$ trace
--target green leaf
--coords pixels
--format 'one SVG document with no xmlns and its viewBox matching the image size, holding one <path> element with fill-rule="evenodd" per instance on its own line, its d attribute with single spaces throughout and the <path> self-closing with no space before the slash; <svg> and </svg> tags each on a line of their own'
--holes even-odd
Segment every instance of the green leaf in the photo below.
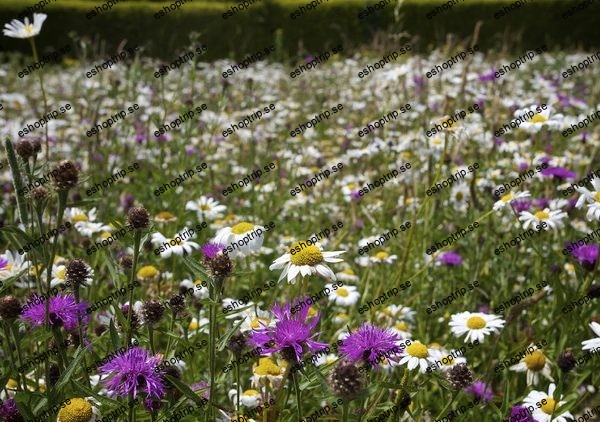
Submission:
<svg viewBox="0 0 600 422">
<path fill-rule="evenodd" d="M 24 225 L 28 225 L 28 217 L 27 208 L 23 196 L 17 193 L 24 188 L 23 181 L 22 181 L 16 156 L 13 147 L 12 142 L 8 136 L 5 141 L 5 147 L 7 154 L 8 161 L 12 176 L 13 180 L 13 184 L 15 189 L 15 195 L 21 221 Z"/>
<path fill-rule="evenodd" d="M 32 408 L 31 401 L 33 397 L 31 393 L 21 392 L 16 392 L 14 398 L 18 408 L 25 420 L 30 420 L 35 417 L 31 410 Z"/>
<path fill-rule="evenodd" d="M 110 336 L 113 348 L 115 350 L 119 349 L 121 347 L 120 338 L 114 324 L 113 320 L 111 319 L 109 324 L 109 328 Z"/>
<path fill-rule="evenodd" d="M 72 380 L 73 374 L 78 367 L 81 361 L 85 355 L 85 349 L 80 346 L 77 349 L 69 366 L 61 375 L 55 386 L 56 390 L 59 391 L 69 382 Z"/>
<path fill-rule="evenodd" d="M 244 320 L 240 320 L 240 321 L 226 332 L 224 336 L 221 337 L 218 341 L 217 346 L 217 350 L 219 351 L 223 350 L 226 346 L 230 338 L 234 333 L 238 331 L 239 328 L 242 324 Z"/>
<path fill-rule="evenodd" d="M 180 380 L 169 375 L 166 375 L 167 380 L 168 380 L 183 394 L 191 400 L 198 406 L 203 401 L 201 397 L 192 391 L 190 387 L 186 384 L 180 381 Z"/>
<path fill-rule="evenodd" d="M 184 263 L 196 278 L 210 278 L 208 274 L 205 272 L 204 268 L 193 259 L 191 257 L 187 256 L 183 256 L 182 258 Z"/>
</svg>

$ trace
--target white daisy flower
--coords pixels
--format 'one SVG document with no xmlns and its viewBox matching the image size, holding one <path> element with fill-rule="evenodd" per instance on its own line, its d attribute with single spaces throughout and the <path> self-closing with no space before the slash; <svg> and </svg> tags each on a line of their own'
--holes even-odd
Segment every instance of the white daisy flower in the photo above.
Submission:
<svg viewBox="0 0 600 422">
<path fill-rule="evenodd" d="M 531 196 L 529 191 L 525 191 L 521 192 L 510 192 L 502 196 L 498 201 L 494 203 L 493 210 L 496 211 L 503 209 L 514 201 L 520 199 Z"/>
<path fill-rule="evenodd" d="M 568 418 L 573 419 L 572 413 L 568 412 L 557 414 L 555 409 L 559 408 L 567 402 L 563 401 L 556 402 L 553 396 L 556 387 L 555 383 L 551 383 L 547 394 L 542 391 L 532 390 L 523 401 L 523 406 L 528 407 L 530 406 L 535 409 L 531 416 L 538 422 L 569 422 Z M 541 407 L 537 407 L 537 403 L 541 403 Z M 545 400 L 546 405 L 542 403 L 542 400 Z"/>
<path fill-rule="evenodd" d="M 360 278 L 355 274 L 353 270 L 349 268 L 348 268 L 336 273 L 336 275 L 337 279 L 342 281 L 345 282 L 357 282 Z"/>
<path fill-rule="evenodd" d="M 202 280 L 198 280 L 192 281 L 188 279 L 185 279 L 180 282 L 180 289 L 193 289 L 193 294 L 196 299 L 200 300 L 208 298 L 209 294 L 207 282 Z"/>
<path fill-rule="evenodd" d="M 389 327 L 391 331 L 399 335 L 401 338 L 408 339 L 412 338 L 411 328 L 407 322 L 402 320 L 398 320 L 393 326 Z"/>
<path fill-rule="evenodd" d="M 430 354 L 427 346 L 418 341 L 411 341 L 411 344 L 406 347 L 404 351 L 405 355 L 401 359 L 399 363 L 403 364 L 407 363 L 408 369 L 411 370 L 419 366 L 420 373 L 425 373 L 427 368 L 432 362 L 432 358 Z"/>
<path fill-rule="evenodd" d="M 460 351 L 454 350 L 448 351 L 442 348 L 434 348 L 432 345 L 430 349 L 430 354 L 434 364 L 431 370 L 440 369 L 445 372 L 457 365 L 461 363 L 467 363 L 467 359 L 460 355 Z"/>
<path fill-rule="evenodd" d="M 75 225 L 80 222 L 94 222 L 96 219 L 96 208 L 93 208 L 86 213 L 83 209 L 74 207 L 66 208 L 64 215 L 65 221 L 69 221 Z"/>
<path fill-rule="evenodd" d="M 585 218 L 589 221 L 596 220 L 600 220 L 600 179 L 594 178 L 591 182 L 594 188 L 594 191 L 591 191 L 584 187 L 576 186 L 577 193 L 582 193 L 576 204 L 576 208 L 581 208 L 586 202 L 588 205 L 588 210 Z"/>
<path fill-rule="evenodd" d="M 336 288 L 334 291 L 333 284 L 329 284 L 325 286 L 329 289 L 330 293 L 328 297 L 330 302 L 334 302 L 336 305 L 345 306 L 350 306 L 355 305 L 359 298 L 360 298 L 360 294 L 355 286 L 346 285 L 338 288 L 336 283 L 337 290 Z"/>
<path fill-rule="evenodd" d="M 188 332 L 191 337 L 199 333 L 208 333 L 209 323 L 209 318 L 201 317 L 199 321 L 197 318 L 193 317 L 191 321 L 189 322 L 188 327 Z"/>
<path fill-rule="evenodd" d="M 594 333 L 599 337 L 588 340 L 583 341 L 582 344 L 582 349 L 585 350 L 595 350 L 595 349 L 600 347 L 600 324 L 596 322 L 592 322 L 589 326 L 594 332 Z"/>
<path fill-rule="evenodd" d="M 561 127 L 564 116 L 560 114 L 551 115 L 552 107 L 549 107 L 545 110 L 540 108 L 541 112 L 537 114 L 536 106 L 532 106 L 524 109 L 519 109 L 514 112 L 515 117 L 523 116 L 524 113 L 529 112 L 535 113 L 532 118 L 525 121 L 520 124 L 519 128 L 529 133 L 537 133 L 544 125 L 552 129 L 557 129 Z"/>
<path fill-rule="evenodd" d="M 324 252 L 319 242 L 312 245 L 301 248 L 298 253 L 293 247 L 300 246 L 298 242 L 290 247 L 290 252 L 283 255 L 275 260 L 269 268 L 271 270 L 284 268 L 278 281 L 280 281 L 287 276 L 287 281 L 293 285 L 295 282 L 295 278 L 299 275 L 303 277 L 317 274 L 327 279 L 336 281 L 336 277 L 333 271 L 324 263 L 331 263 L 342 262 L 343 260 L 336 257 L 346 252 L 344 251 L 338 251 Z"/>
<path fill-rule="evenodd" d="M 476 340 L 483 344 L 484 337 L 492 333 L 497 333 L 504 326 L 505 322 L 500 316 L 478 312 L 472 313 L 468 311 L 452 315 L 450 323 L 451 330 L 456 337 L 459 337 L 466 333 L 465 343 Z"/>
<path fill-rule="evenodd" d="M 64 265 L 53 265 L 52 270 L 52 274 L 51 287 L 55 287 L 58 285 L 67 283 L 66 282 L 65 278 L 66 276 L 66 266 Z"/>
<path fill-rule="evenodd" d="M 328 355 L 321 354 L 320 356 L 319 354 L 315 362 L 315 365 L 318 366 L 328 365 L 336 362 L 339 358 L 337 355 L 333 354 L 326 354 Z"/>
<path fill-rule="evenodd" d="M 70 422 L 74 421 L 83 422 L 100 422 L 101 416 L 99 409 L 100 403 L 91 397 L 84 398 L 69 398 L 70 403 L 61 408 L 58 413 L 57 422 Z"/>
<path fill-rule="evenodd" d="M 198 200 L 194 201 L 188 201 L 186 204 L 186 210 L 196 211 L 199 220 L 211 219 L 211 220 L 223 217 L 223 213 L 226 209 L 226 206 L 221 204 L 212 198 L 205 196 L 201 196 Z"/>
<path fill-rule="evenodd" d="M 535 350 L 522 358 L 518 364 L 510 366 L 508 369 L 519 372 L 527 372 L 527 385 L 537 385 L 539 381 L 539 374 L 541 374 L 550 381 L 554 381 L 551 375 L 551 369 L 550 362 L 542 352 L 533 343 L 528 346 Z"/>
<path fill-rule="evenodd" d="M 47 17 L 47 14 L 35 13 L 33 15 L 33 21 L 31 24 L 28 17 L 24 17 L 24 22 L 14 19 L 9 23 L 5 23 L 3 31 L 4 35 L 8 37 L 25 39 L 33 37 L 39 34 L 43 24 Z"/>
<path fill-rule="evenodd" d="M 278 388 L 283 381 L 283 375 L 288 364 L 283 360 L 278 361 L 277 363 L 270 357 L 259 357 L 259 364 L 253 364 L 253 375 L 251 378 L 253 387 L 259 388 L 270 383 L 274 388 Z"/>
<path fill-rule="evenodd" d="M 244 257 L 252 252 L 259 250 L 262 246 L 264 238 L 265 228 L 261 226 L 246 222 L 242 222 L 230 227 L 226 227 L 219 230 L 216 234 L 212 242 L 223 245 L 227 248 L 228 254 L 234 257 Z"/>
<path fill-rule="evenodd" d="M 546 230 L 552 230 L 563 226 L 563 219 L 567 217 L 567 214 L 561 210 L 551 210 L 546 208 L 542 211 L 538 211 L 534 214 L 527 211 L 523 211 L 520 213 L 519 220 L 523 221 L 523 227 L 526 229 L 530 227 L 533 228 L 543 222 L 547 224 Z"/>
<path fill-rule="evenodd" d="M 6 280 L 17 275 L 27 268 L 30 262 L 24 260 L 24 255 L 20 255 L 9 250 L 6 250 L 4 254 L 0 255 L 0 280 Z"/>
<path fill-rule="evenodd" d="M 197 243 L 189 240 L 192 236 L 188 235 L 189 232 L 186 226 L 182 231 L 177 233 L 171 238 L 166 238 L 161 232 L 153 233 L 151 242 L 155 245 L 160 247 L 160 254 L 161 258 L 169 258 L 172 254 L 181 255 L 190 254 L 194 249 L 198 249 L 201 247 Z"/>
<path fill-rule="evenodd" d="M 368 257 L 369 261 L 373 263 L 391 264 L 395 262 L 397 259 L 397 255 L 390 255 L 388 252 L 384 251 L 380 251 L 375 254 L 371 256 Z"/>
<path fill-rule="evenodd" d="M 252 389 L 246 390 L 240 395 L 240 404 L 246 407 L 251 408 L 255 408 L 259 406 L 261 402 L 261 395 L 259 391 Z M 235 404 L 237 403 L 237 396 L 238 394 L 237 389 L 230 389 L 228 395 L 230 400 Z"/>
</svg>

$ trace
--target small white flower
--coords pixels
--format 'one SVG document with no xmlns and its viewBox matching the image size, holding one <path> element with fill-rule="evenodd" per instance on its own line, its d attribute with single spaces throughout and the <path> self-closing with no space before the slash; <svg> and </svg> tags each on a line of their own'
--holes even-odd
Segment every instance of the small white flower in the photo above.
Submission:
<svg viewBox="0 0 600 422">
<path fill-rule="evenodd" d="M 189 289 L 193 289 L 193 294 L 195 298 L 200 300 L 205 299 L 209 297 L 208 285 L 207 282 L 200 280 L 195 280 L 194 282 L 188 279 L 185 279 L 180 282 L 180 288 Z"/>
<path fill-rule="evenodd" d="M 594 333 L 599 337 L 588 340 L 583 341 L 582 344 L 582 349 L 585 350 L 595 350 L 595 349 L 600 347 L 600 324 L 596 322 L 592 322 L 589 326 L 594 332 Z"/>
<path fill-rule="evenodd" d="M 194 201 L 188 201 L 185 208 L 188 210 L 196 211 L 199 220 L 214 219 L 220 218 L 224 215 L 222 213 L 226 210 L 226 206 L 222 205 L 211 197 L 201 196 L 198 200 Z"/>
<path fill-rule="evenodd" d="M 256 390 L 251 389 L 249 390 L 245 390 L 240 396 L 240 404 L 246 407 L 255 408 L 259 406 L 261 401 L 261 397 L 260 392 Z M 237 403 L 237 389 L 231 389 L 228 394 L 230 400 L 235 404 Z"/>
<path fill-rule="evenodd" d="M 30 262 L 24 260 L 23 257 L 25 255 L 20 255 L 16 252 L 14 253 L 7 249 L 4 254 L 0 255 L 0 280 L 6 280 L 17 275 L 27 268 Z"/>
<path fill-rule="evenodd" d="M 563 219 L 567 217 L 567 214 L 561 210 L 551 210 L 547 207 L 542 211 L 538 211 L 534 214 L 527 211 L 523 211 L 520 213 L 519 220 L 523 221 L 523 226 L 525 229 L 532 228 L 544 222 L 548 225 L 544 230 L 552 230 L 563 226 Z"/>
<path fill-rule="evenodd" d="M 161 232 L 154 233 L 151 240 L 154 245 L 159 246 L 158 250 L 159 250 L 161 258 L 169 258 L 172 254 L 179 255 L 190 254 L 195 249 L 199 249 L 200 247 L 197 243 L 189 240 L 191 237 L 187 228 L 185 228 L 180 232 L 176 233 L 172 238 L 166 238 Z"/>
<path fill-rule="evenodd" d="M 360 298 L 360 294 L 355 286 L 346 285 L 339 288 L 337 284 L 329 284 L 325 286 L 330 290 L 329 301 L 341 306 L 350 306 L 355 305 L 359 298 Z M 335 290 L 333 286 L 337 286 Z"/>
<path fill-rule="evenodd" d="M 33 13 L 33 23 L 30 23 L 28 17 L 24 17 L 24 22 L 14 19 L 10 23 L 4 24 L 3 34 L 8 37 L 25 39 L 33 37 L 39 34 L 41 30 L 43 22 L 46 20 L 47 16 L 46 14 Z"/>
<path fill-rule="evenodd" d="M 522 192 L 510 192 L 501 197 L 498 201 L 494 203 L 493 210 L 497 211 L 506 207 L 507 205 L 512 204 L 513 201 L 531 196 L 529 191 L 524 191 Z"/>
<path fill-rule="evenodd" d="M 287 276 L 288 283 L 294 284 L 296 276 L 309 276 L 313 274 L 317 274 L 329 280 L 336 281 L 336 277 L 333 271 L 324 263 L 329 263 L 342 262 L 342 259 L 336 257 L 346 252 L 344 251 L 338 251 L 324 252 L 319 242 L 312 245 L 300 248 L 299 243 L 296 250 L 293 245 L 289 252 L 276 259 L 269 268 L 271 270 L 284 268 L 278 281 L 280 281 Z"/>
<path fill-rule="evenodd" d="M 509 369 L 518 372 L 527 372 L 527 385 L 537 385 L 539 380 L 539 375 L 540 373 L 546 378 L 551 381 L 554 381 L 551 375 L 551 371 L 550 362 L 542 352 L 533 343 L 528 346 L 535 350 L 522 358 L 519 363 L 510 367 Z"/>
<path fill-rule="evenodd" d="M 555 410 L 559 408 L 567 402 L 559 400 L 558 404 L 553 397 L 556 387 L 555 383 L 551 383 L 547 394 L 542 391 L 532 390 L 523 401 L 523 406 L 528 407 L 530 406 L 535 409 L 531 415 L 537 422 L 567 422 L 574 417 L 570 412 L 562 412 L 558 415 Z M 538 407 L 542 402 L 544 399 L 546 403 Z"/>
<path fill-rule="evenodd" d="M 261 226 L 246 222 L 242 222 L 230 227 L 226 227 L 219 230 L 211 242 L 223 245 L 226 249 L 228 254 L 233 257 L 244 257 L 253 252 L 259 250 L 262 246 L 264 238 L 265 228 Z"/>
<path fill-rule="evenodd" d="M 466 333 L 465 342 L 477 340 L 481 343 L 483 343 L 484 337 L 492 333 L 496 333 L 504 326 L 505 322 L 500 316 L 487 314 L 479 312 L 474 313 L 468 312 L 462 312 L 451 316 L 451 320 L 449 324 L 453 333 L 457 337 L 459 337 Z"/>
<path fill-rule="evenodd" d="M 411 341 L 411 344 L 406 347 L 404 351 L 405 354 L 402 358 L 399 363 L 402 364 L 407 363 L 409 371 L 419 366 L 420 373 L 425 373 L 427 368 L 432 362 L 432 358 L 426 345 L 425 345 L 418 341 Z"/>
</svg>

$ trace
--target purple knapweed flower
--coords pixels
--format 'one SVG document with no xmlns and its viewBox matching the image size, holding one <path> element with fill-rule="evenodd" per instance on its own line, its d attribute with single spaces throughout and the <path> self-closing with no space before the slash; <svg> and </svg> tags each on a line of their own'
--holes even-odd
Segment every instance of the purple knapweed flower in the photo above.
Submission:
<svg viewBox="0 0 600 422">
<path fill-rule="evenodd" d="M 487 402 L 493 398 L 493 393 L 490 386 L 488 386 L 485 382 L 481 381 L 477 381 L 470 386 L 464 389 L 465 392 L 472 395 L 476 398 L 481 401 Z"/>
<path fill-rule="evenodd" d="M 374 366 L 378 364 L 381 357 L 396 354 L 400 348 L 398 335 L 390 330 L 381 328 L 365 323 L 356 332 L 352 333 L 345 339 L 339 349 L 341 354 L 346 355 L 349 361 L 355 362 L 363 360 L 367 364 Z"/>
<path fill-rule="evenodd" d="M 275 304 L 272 311 L 278 320 L 274 327 L 267 327 L 254 331 L 249 340 L 250 344 L 263 347 L 263 353 L 273 353 L 280 350 L 286 360 L 293 360 L 300 361 L 302 356 L 307 350 L 313 352 L 321 350 L 328 345 L 314 340 L 318 333 L 311 333 L 314 328 L 317 324 L 320 318 L 319 314 L 310 319 L 307 319 L 308 313 L 310 306 L 306 304 L 305 297 L 301 300 L 295 299 L 292 306 L 289 302 L 283 305 Z M 264 348 L 267 344 L 271 345 Z"/>
<path fill-rule="evenodd" d="M 565 168 L 561 167 L 549 167 L 540 171 L 543 176 L 553 176 L 559 180 L 570 179 L 574 179 L 577 177 L 576 173 Z"/>
<path fill-rule="evenodd" d="M 527 408 L 521 405 L 517 405 L 512 408 L 509 420 L 512 422 L 537 422 L 532 417 Z"/>
<path fill-rule="evenodd" d="M 49 302 L 49 321 L 52 326 L 57 327 L 63 327 L 67 330 L 72 330 L 79 327 L 79 321 L 81 318 L 81 323 L 87 325 L 90 316 L 85 313 L 88 306 L 86 302 L 82 301 L 79 303 L 76 302 L 74 295 L 70 294 L 60 295 L 60 294 L 47 299 Z M 38 297 L 36 300 L 32 298 L 33 303 L 25 310 L 21 313 L 21 318 L 34 326 L 40 326 L 45 324 L 45 312 L 46 306 L 45 301 Z"/>
<path fill-rule="evenodd" d="M 435 259 L 439 262 L 444 265 L 449 266 L 459 266 L 463 263 L 463 259 L 462 258 L 457 252 L 453 251 L 445 251 L 447 252 L 443 252 Z"/>
<path fill-rule="evenodd" d="M 155 371 L 156 366 L 162 361 L 159 357 L 151 356 L 147 350 L 139 347 L 134 347 L 105 364 L 100 367 L 99 371 L 102 376 L 106 377 L 102 382 L 109 392 L 121 397 L 128 397 L 131 393 L 134 399 L 143 392 L 145 399 L 155 399 L 160 400 L 165 394 L 166 389 L 163 383 L 161 371 Z"/>
<path fill-rule="evenodd" d="M 18 409 L 14 398 L 9 398 L 5 400 L 0 404 L 0 420 L 7 421 L 23 421 L 24 419 Z"/>
<path fill-rule="evenodd" d="M 202 245 L 200 249 L 202 254 L 207 258 L 210 259 L 214 258 L 215 256 L 225 248 L 225 246 L 221 244 L 209 242 L 203 245 Z"/>
<path fill-rule="evenodd" d="M 577 248 L 572 251 L 573 256 L 586 270 L 591 271 L 593 270 L 596 264 L 598 259 L 599 247 L 597 244 L 591 244 L 587 245 L 584 245 Z"/>
</svg>

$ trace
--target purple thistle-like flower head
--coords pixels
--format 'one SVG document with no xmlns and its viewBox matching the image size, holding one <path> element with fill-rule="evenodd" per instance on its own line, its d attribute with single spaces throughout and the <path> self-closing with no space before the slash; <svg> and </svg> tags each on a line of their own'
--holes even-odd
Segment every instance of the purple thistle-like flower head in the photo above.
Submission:
<svg viewBox="0 0 600 422">
<path fill-rule="evenodd" d="M 543 176 L 553 176 L 559 180 L 568 179 L 574 179 L 577 177 L 575 172 L 574 172 L 562 167 L 549 167 L 540 171 Z"/>
<path fill-rule="evenodd" d="M 212 259 L 220 252 L 225 248 L 225 246 L 221 244 L 209 242 L 209 243 L 204 244 L 200 249 L 202 253 L 206 258 L 211 259 Z"/>
<path fill-rule="evenodd" d="M 5 400 L 0 405 L 0 419 L 4 421 L 24 421 L 24 419 L 20 413 L 13 398 L 9 398 Z"/>
<path fill-rule="evenodd" d="M 398 343 L 400 339 L 396 333 L 365 323 L 355 332 L 350 334 L 343 342 L 339 349 L 341 353 L 347 356 L 350 361 L 355 362 L 363 360 L 367 364 L 374 365 L 378 364 L 381 356 L 386 356 L 394 353 L 399 346 Z"/>
<path fill-rule="evenodd" d="M 83 301 L 76 303 L 75 296 L 71 294 L 61 295 L 60 294 L 49 298 L 49 321 L 52 326 L 57 327 L 63 327 L 67 330 L 73 330 L 79 326 L 79 320 L 81 317 L 81 323 L 85 325 L 89 322 L 89 315 L 86 315 L 87 303 Z M 38 297 L 37 300 L 32 299 L 34 303 L 30 305 L 26 310 L 22 312 L 21 317 L 24 320 L 35 326 L 40 326 L 45 324 L 45 301 Z"/>
<path fill-rule="evenodd" d="M 463 259 L 462 258 L 457 252 L 453 251 L 442 252 L 437 258 L 437 261 L 447 266 L 459 266 L 463 263 Z"/>
<path fill-rule="evenodd" d="M 577 248 L 572 251 L 573 256 L 586 270 L 591 271 L 593 270 L 596 264 L 598 259 L 599 247 L 597 244 L 591 244 L 587 245 L 584 245 Z M 569 242 L 564 243 L 568 246 Z"/>
<path fill-rule="evenodd" d="M 99 372 L 106 377 L 103 381 L 104 386 L 111 392 L 121 397 L 126 397 L 131 393 L 135 399 L 140 393 L 144 393 L 146 399 L 155 399 L 160 400 L 165 394 L 165 389 L 160 371 L 155 371 L 156 365 L 160 364 L 161 360 L 159 357 L 150 356 L 147 350 L 139 347 L 133 347 L 99 368 Z"/>
<path fill-rule="evenodd" d="M 521 405 L 516 405 L 518 406 L 514 406 L 511 410 L 510 420 L 512 421 L 525 422 L 537 422 L 532 417 L 527 408 Z"/>
<path fill-rule="evenodd" d="M 273 344 L 262 350 L 265 353 L 271 353 L 281 351 L 285 360 L 293 360 L 300 361 L 303 354 L 307 351 L 314 352 L 327 347 L 327 343 L 323 343 L 313 340 L 319 333 L 311 333 L 319 321 L 320 315 L 318 314 L 314 317 L 310 319 L 307 318 L 310 305 L 306 305 L 306 297 L 301 300 L 294 300 L 293 306 L 289 303 L 281 305 L 275 304 L 272 311 L 278 319 L 274 327 L 267 327 L 253 332 L 249 340 L 250 344 L 263 347 L 267 344 Z"/>
<path fill-rule="evenodd" d="M 493 393 L 491 387 L 486 384 L 485 382 L 481 381 L 477 381 L 470 386 L 464 389 L 465 392 L 472 395 L 476 398 L 481 401 L 487 402 L 493 398 Z"/>
</svg>

